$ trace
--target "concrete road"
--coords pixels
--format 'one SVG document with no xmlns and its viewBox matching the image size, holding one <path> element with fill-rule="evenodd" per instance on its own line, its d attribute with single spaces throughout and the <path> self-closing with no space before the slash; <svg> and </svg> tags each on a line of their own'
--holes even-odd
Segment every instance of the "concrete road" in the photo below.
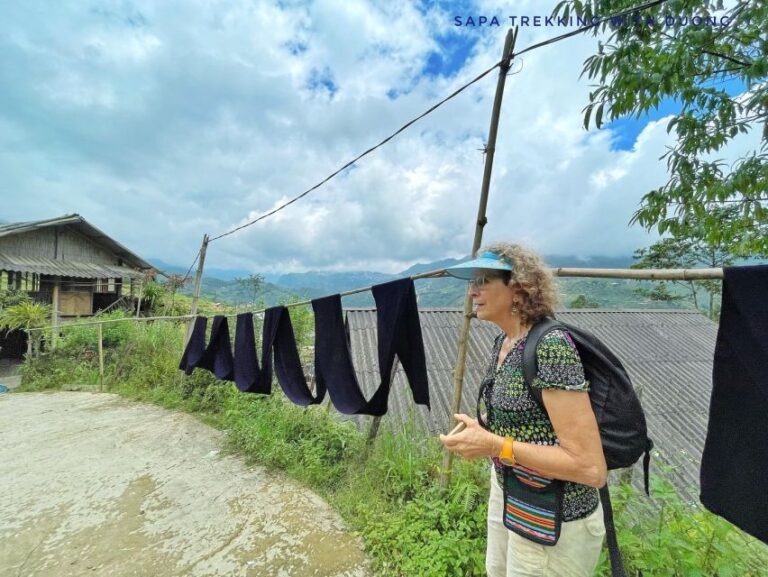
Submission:
<svg viewBox="0 0 768 577">
<path fill-rule="evenodd" d="M 295 483 L 259 468 L 245 466 L 239 458 L 219 455 L 223 434 L 199 422 L 191 416 L 125 400 L 115 395 L 75 392 L 9 393 L 0 395 L 0 572 L 3 577 L 146 576 L 268 576 L 369 577 L 371 573 L 359 539 L 347 532 L 341 520 L 321 498 Z"/>
</svg>

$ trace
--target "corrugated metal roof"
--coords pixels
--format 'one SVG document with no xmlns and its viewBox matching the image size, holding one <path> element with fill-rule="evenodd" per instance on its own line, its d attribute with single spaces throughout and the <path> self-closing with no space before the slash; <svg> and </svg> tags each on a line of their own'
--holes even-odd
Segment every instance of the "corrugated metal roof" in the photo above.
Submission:
<svg viewBox="0 0 768 577">
<path fill-rule="evenodd" d="M 49 275 L 83 278 L 142 278 L 144 273 L 130 268 L 111 265 L 58 260 L 42 258 L 33 258 L 16 255 L 10 255 L 0 252 L 0 270 L 35 273 Z"/>
<path fill-rule="evenodd" d="M 679 488 L 698 487 L 699 465 L 707 429 L 713 359 L 717 325 L 696 311 L 655 310 L 617 311 L 579 309 L 557 312 L 558 318 L 591 331 L 606 342 L 624 364 L 641 398 L 647 417 L 649 433 L 661 455 L 661 461 L 673 469 L 664 474 Z M 432 412 L 414 404 L 403 371 L 399 367 L 395 374 L 387 419 L 393 423 L 403 422 L 411 415 L 433 435 L 452 428 L 453 371 L 456 361 L 463 311 L 455 309 L 421 309 L 420 316 L 429 376 Z M 376 312 L 372 309 L 349 309 L 347 313 L 355 368 L 364 391 L 369 397 L 379 385 L 377 357 Z M 479 385 L 488 363 L 493 340 L 500 330 L 492 323 L 474 320 L 471 326 L 461 411 L 473 416 Z M 362 425 L 370 420 L 361 416 L 357 421 Z"/>
<path fill-rule="evenodd" d="M 139 269 L 152 269 L 152 265 L 88 222 L 81 216 L 77 214 L 70 214 L 51 219 L 21 222 L 0 225 L 0 237 L 23 233 L 53 226 L 72 226 L 85 236 L 93 241 L 109 248 L 111 252 L 125 260 L 129 264 Z"/>
</svg>

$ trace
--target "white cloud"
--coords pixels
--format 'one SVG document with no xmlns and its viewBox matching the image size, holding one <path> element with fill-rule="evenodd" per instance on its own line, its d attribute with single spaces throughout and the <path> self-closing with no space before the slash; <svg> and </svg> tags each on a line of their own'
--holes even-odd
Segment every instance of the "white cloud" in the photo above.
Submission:
<svg viewBox="0 0 768 577">
<path fill-rule="evenodd" d="M 5 32 L 0 33 L 0 196 L 4 220 L 30 220 L 76 211 L 138 253 L 186 266 L 194 257 L 204 232 L 216 235 L 257 217 L 307 189 L 500 59 L 505 28 L 456 30 L 451 7 L 433 8 L 422 14 L 411 1 L 220 2 L 143 0 L 70 5 L 28 2 L 5 8 Z M 412 263 L 465 254 L 471 245 L 483 168 L 482 148 L 486 137 L 497 77 L 496 71 L 324 186 L 273 217 L 210 245 L 208 266 L 248 268 L 257 271 L 328 269 L 401 270 Z M 609 131 L 586 133 L 581 126 L 588 87 L 578 80 L 582 61 L 594 47 L 592 38 L 575 38 L 524 55 L 507 81 L 488 210 L 487 239 L 525 240 L 546 253 L 625 254 L 653 240 L 643 230 L 626 226 L 643 193 L 665 182 L 665 165 L 658 160 L 669 140 L 662 123 L 650 123 L 631 152 L 611 150 Z M 449 54 L 441 40 L 452 33 L 478 37 L 463 68 L 445 78 L 420 75 L 431 52 Z M 485 3 L 475 12 L 502 15 L 533 13 L 537 4 Z M 562 28 L 521 28 L 518 49 L 561 32 Z M 44 5 L 47 18 L 33 17 Z"/>
</svg>

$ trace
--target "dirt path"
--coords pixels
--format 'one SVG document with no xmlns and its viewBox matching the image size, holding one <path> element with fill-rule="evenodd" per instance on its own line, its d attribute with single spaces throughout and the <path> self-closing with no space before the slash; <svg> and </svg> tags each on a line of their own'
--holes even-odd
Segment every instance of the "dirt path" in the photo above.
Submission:
<svg viewBox="0 0 768 577">
<path fill-rule="evenodd" d="M 218 454 L 223 435 L 189 415 L 170 412 L 154 406 L 129 402 L 111 394 L 71 393 L 0 394 L 0 574 L 5 577 L 136 576 L 267 576 L 370 577 L 360 541 L 348 533 L 337 515 L 320 498 L 292 482 L 258 468 L 246 467 L 239 459 Z"/>
</svg>

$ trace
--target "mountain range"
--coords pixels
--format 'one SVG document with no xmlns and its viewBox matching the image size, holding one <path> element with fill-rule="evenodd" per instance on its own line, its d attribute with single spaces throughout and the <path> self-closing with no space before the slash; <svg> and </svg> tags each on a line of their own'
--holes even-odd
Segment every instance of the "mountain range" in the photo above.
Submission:
<svg viewBox="0 0 768 577">
<path fill-rule="evenodd" d="M 368 271 L 329 272 L 323 271 L 263 275 L 264 281 L 255 296 L 256 304 L 267 306 L 298 300 L 306 300 L 379 284 L 394 279 L 445 268 L 466 259 L 447 259 L 426 263 L 418 263 L 396 274 Z M 649 300 L 637 294 L 634 290 L 642 285 L 642 281 L 580 278 L 558 278 L 562 305 L 567 306 L 579 295 L 585 295 L 592 304 L 602 308 L 654 308 L 687 306 L 685 302 L 662 303 Z M 201 294 L 212 301 L 235 305 L 254 302 L 254 292 L 236 279 L 246 278 L 255 271 L 210 268 L 205 270 Z M 462 307 L 466 292 L 466 281 L 443 277 L 415 280 L 420 307 Z M 627 268 L 634 262 L 631 256 L 608 257 L 604 256 L 547 255 L 543 259 L 552 267 L 600 268 Z M 370 292 L 367 291 L 343 297 L 344 307 L 371 307 L 374 303 Z M 166 263 L 158 259 L 149 259 L 153 265 L 167 273 L 185 273 L 186 269 Z M 191 294 L 193 289 L 190 282 L 181 292 Z"/>
</svg>

